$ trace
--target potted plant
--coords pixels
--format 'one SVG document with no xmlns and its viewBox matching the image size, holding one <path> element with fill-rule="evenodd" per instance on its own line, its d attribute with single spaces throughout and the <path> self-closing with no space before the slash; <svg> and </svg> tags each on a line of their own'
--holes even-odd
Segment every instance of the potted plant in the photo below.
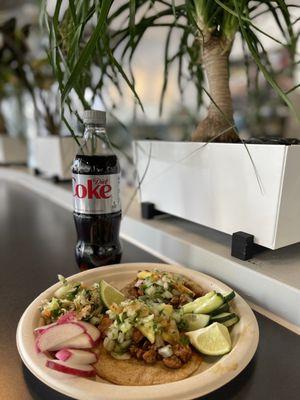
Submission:
<svg viewBox="0 0 300 400">
<path fill-rule="evenodd" d="M 179 87 L 182 91 L 187 71 L 183 71 L 183 59 L 187 60 L 189 77 L 197 87 L 199 105 L 203 99 L 202 93 L 206 93 L 210 100 L 206 116 L 198 124 L 189 142 L 140 141 L 135 143 L 134 152 L 138 175 L 144 179 L 140 184 L 142 202 L 152 203 L 157 209 L 230 234 L 240 230 L 253 235 L 256 243 L 274 249 L 300 241 L 300 205 L 296 200 L 300 193 L 300 181 L 297 176 L 300 165 L 300 147 L 295 145 L 247 144 L 241 141 L 234 122 L 232 100 L 229 85 L 229 55 L 238 32 L 246 50 L 246 58 L 251 57 L 266 80 L 285 104 L 296 113 L 287 93 L 281 89 L 274 75 L 268 52 L 264 48 L 260 35 L 264 35 L 282 45 L 288 50 L 293 64 L 299 34 L 295 34 L 295 24 L 299 19 L 292 17 L 297 5 L 287 5 L 285 1 L 211 0 L 173 1 L 160 0 L 115 2 L 111 0 L 104 1 L 70 2 L 69 8 L 63 10 L 58 0 L 51 16 L 45 12 L 52 51 L 50 57 L 58 78 L 63 104 L 67 101 L 71 89 L 80 94 L 84 94 L 82 76 L 92 73 L 95 62 L 100 71 L 97 88 L 99 95 L 103 97 L 105 84 L 109 83 L 120 90 L 119 79 L 123 78 L 130 87 L 137 101 L 141 103 L 135 88 L 134 74 L 131 67 L 133 55 L 148 28 L 164 27 L 168 29 L 165 45 L 165 57 L 164 82 L 160 104 L 161 110 L 167 85 L 170 65 L 177 62 Z M 280 40 L 256 24 L 256 17 L 262 14 L 269 14 L 285 39 Z M 179 31 L 181 36 L 175 54 L 169 54 L 173 30 Z M 205 75 L 208 83 L 207 89 L 204 84 Z M 127 75 L 125 65 L 129 66 Z M 289 93 L 299 85 L 294 86 Z"/>
<path fill-rule="evenodd" d="M 34 59 L 30 61 L 31 78 L 34 89 L 38 129 L 39 135 L 33 139 L 34 169 L 34 173 L 38 175 L 42 174 L 53 179 L 56 182 L 71 179 L 71 165 L 78 148 L 77 144 L 73 139 L 71 135 L 62 136 L 62 127 L 61 118 L 58 106 L 59 102 L 57 94 L 57 89 L 50 64 L 46 58 Z"/>
<path fill-rule="evenodd" d="M 28 34 L 28 27 L 26 26 L 19 30 L 16 27 L 16 23 L 15 19 L 11 19 L 0 25 L 0 115 L 0 163 L 5 165 L 12 164 L 26 164 L 27 160 L 27 146 L 24 137 L 20 137 L 23 128 L 17 129 L 18 136 L 10 134 L 5 116 L 3 105 L 5 101 L 14 98 L 21 100 L 22 95 L 27 86 L 27 82 L 23 67 L 23 59 L 22 52 L 26 52 L 25 39 Z"/>
</svg>

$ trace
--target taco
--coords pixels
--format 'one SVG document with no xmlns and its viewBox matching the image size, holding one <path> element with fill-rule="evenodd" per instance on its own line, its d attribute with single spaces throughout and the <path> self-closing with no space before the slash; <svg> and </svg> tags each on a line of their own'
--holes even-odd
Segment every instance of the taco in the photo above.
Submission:
<svg viewBox="0 0 300 400">
<path fill-rule="evenodd" d="M 99 361 L 94 365 L 99 376 L 113 383 L 120 385 L 130 385 L 137 386 L 161 384 L 173 382 L 184 379 L 193 374 L 199 367 L 202 361 L 200 355 L 194 352 L 193 352 L 190 360 L 179 369 L 172 369 L 165 367 L 162 362 L 158 362 L 146 365 L 136 359 L 121 360 L 117 360 L 111 356 L 107 350 L 106 351 L 102 344 L 99 348 Z"/>
<path fill-rule="evenodd" d="M 131 296 L 120 304 L 112 304 L 103 318 L 99 327 L 101 334 L 101 343 L 98 350 L 99 354 L 98 362 L 94 365 L 99 376 L 107 380 L 120 385 L 151 385 L 172 382 L 184 379 L 194 373 L 199 367 L 202 361 L 200 355 L 191 349 L 187 336 L 181 331 L 182 315 L 180 303 L 172 301 L 176 296 L 184 304 L 194 299 L 197 295 L 193 290 L 184 285 L 188 282 L 181 276 L 158 271 L 143 271 L 138 274 L 135 284 L 126 287 L 122 292 L 129 297 L 128 290 L 133 287 L 137 287 L 141 290 L 136 297 Z M 201 289 L 197 286 L 198 294 Z"/>
<path fill-rule="evenodd" d="M 141 271 L 137 273 L 137 278 L 124 287 L 122 291 L 126 298 L 132 299 L 139 298 L 143 300 L 150 300 L 167 304 L 171 304 L 175 309 L 203 295 L 203 290 L 201 286 L 189 279 L 179 274 L 155 270 L 151 271 Z"/>
</svg>

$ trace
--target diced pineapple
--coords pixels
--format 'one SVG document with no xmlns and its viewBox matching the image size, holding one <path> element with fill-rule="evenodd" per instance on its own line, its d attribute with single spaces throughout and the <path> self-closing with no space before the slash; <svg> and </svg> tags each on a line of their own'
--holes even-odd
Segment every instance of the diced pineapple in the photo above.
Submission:
<svg viewBox="0 0 300 400">
<path fill-rule="evenodd" d="M 155 341 L 155 334 L 154 330 L 153 321 L 150 321 L 143 324 L 138 325 L 137 327 L 140 331 L 150 342 L 152 345 Z"/>
<path fill-rule="evenodd" d="M 170 344 L 174 345 L 179 342 L 179 332 L 167 330 L 164 330 L 162 333 L 162 337 L 164 341 Z"/>
<path fill-rule="evenodd" d="M 146 278 L 151 276 L 153 274 L 149 271 L 139 271 L 137 275 L 138 279 L 146 279 Z"/>
<path fill-rule="evenodd" d="M 163 311 L 166 315 L 171 316 L 173 312 L 173 306 L 169 304 L 164 304 L 164 306 Z"/>
</svg>

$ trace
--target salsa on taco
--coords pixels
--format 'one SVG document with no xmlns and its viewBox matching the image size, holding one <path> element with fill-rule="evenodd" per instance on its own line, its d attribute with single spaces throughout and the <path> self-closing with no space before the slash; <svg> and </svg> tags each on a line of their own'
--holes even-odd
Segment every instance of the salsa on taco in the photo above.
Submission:
<svg viewBox="0 0 300 400">
<path fill-rule="evenodd" d="M 123 292 L 127 299 L 118 305 L 113 303 L 100 323 L 99 328 L 101 332 L 102 343 L 100 347 L 99 361 L 95 366 L 100 376 L 115 383 L 127 385 L 139 385 L 164 383 L 185 378 L 197 370 L 201 362 L 201 356 L 194 352 L 189 344 L 189 340 L 181 330 L 182 314 L 181 305 L 191 302 L 202 294 L 202 289 L 185 278 L 174 274 L 154 270 L 154 271 L 140 271 L 135 280 L 124 288 Z"/>
</svg>

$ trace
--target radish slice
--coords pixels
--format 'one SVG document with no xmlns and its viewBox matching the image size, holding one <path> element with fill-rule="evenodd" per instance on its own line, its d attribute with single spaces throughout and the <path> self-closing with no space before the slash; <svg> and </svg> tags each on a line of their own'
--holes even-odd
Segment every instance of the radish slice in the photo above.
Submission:
<svg viewBox="0 0 300 400">
<path fill-rule="evenodd" d="M 90 351 L 73 349 L 62 349 L 56 353 L 55 356 L 58 359 L 62 361 L 66 361 L 71 362 L 82 365 L 89 364 L 91 364 L 97 361 L 97 357 L 96 354 Z"/>
<path fill-rule="evenodd" d="M 81 333 L 80 335 L 59 343 L 48 349 L 49 350 L 51 351 L 60 350 L 64 348 L 85 349 L 89 349 L 93 347 L 94 343 L 91 338 L 87 333 Z M 66 326 L 64 325 L 59 325 L 62 326 Z"/>
<path fill-rule="evenodd" d="M 98 328 L 91 324 L 87 322 L 81 321 L 76 322 L 83 327 L 86 331 L 87 335 L 88 333 L 94 343 L 94 345 L 96 344 L 100 337 L 100 332 Z"/>
<path fill-rule="evenodd" d="M 47 367 L 60 372 L 72 375 L 83 377 L 91 377 L 96 375 L 96 373 L 94 369 L 91 365 L 81 365 L 66 361 L 66 362 L 58 360 L 47 360 L 46 365 Z"/>
<path fill-rule="evenodd" d="M 66 348 L 59 350 L 55 355 L 56 358 L 62 361 L 66 361 L 70 358 L 72 354 L 71 349 L 64 349 Z"/>
<path fill-rule="evenodd" d="M 47 325 L 46 325 L 38 327 L 34 329 L 34 333 L 39 334 L 46 330 L 47 329 L 53 326 L 57 325 L 57 323 L 55 322 Z"/>
<path fill-rule="evenodd" d="M 74 311 L 70 311 L 65 314 L 59 317 L 57 321 L 57 324 L 63 324 L 71 322 L 77 322 L 76 313 Z"/>
<path fill-rule="evenodd" d="M 43 352 L 47 350 L 56 349 L 59 344 L 67 340 L 75 338 L 76 336 L 80 336 L 85 330 L 83 327 L 78 324 L 72 323 L 65 323 L 67 324 L 51 326 L 47 329 L 44 329 L 36 339 L 36 347 L 39 352 Z"/>
</svg>

